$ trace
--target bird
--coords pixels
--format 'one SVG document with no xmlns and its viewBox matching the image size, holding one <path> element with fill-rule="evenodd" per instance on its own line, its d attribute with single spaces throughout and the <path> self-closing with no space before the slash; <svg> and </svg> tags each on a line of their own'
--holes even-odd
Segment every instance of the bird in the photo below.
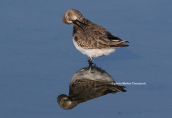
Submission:
<svg viewBox="0 0 172 118">
<path fill-rule="evenodd" d="M 69 89 L 69 95 L 63 94 L 62 94 L 57 97 L 57 101 L 60 107 L 64 109 L 65 110 L 69 110 L 75 107 L 79 104 L 83 102 L 85 102 L 92 99 L 112 93 L 121 92 L 126 92 L 125 87 L 126 86 L 121 86 L 117 85 L 117 84 L 107 72 L 102 69 L 95 66 L 93 66 L 91 71 L 90 72 L 89 67 L 83 68 L 76 72 L 73 76 L 70 82 Z"/>
<path fill-rule="evenodd" d="M 78 10 L 74 9 L 70 9 L 66 11 L 62 17 L 62 21 L 66 24 L 73 24 L 73 34 L 72 39 L 73 37 L 73 42 L 76 48 L 77 49 L 82 53 L 88 56 L 89 58 L 89 63 L 92 63 L 92 58 L 96 58 L 105 55 L 109 55 L 109 54 L 114 52 L 116 48 L 130 46 L 128 45 L 123 43 L 129 42 L 128 41 L 120 39 L 109 32 L 109 31 L 102 27 L 94 23 L 87 19 L 85 19 L 83 15 Z"/>
</svg>

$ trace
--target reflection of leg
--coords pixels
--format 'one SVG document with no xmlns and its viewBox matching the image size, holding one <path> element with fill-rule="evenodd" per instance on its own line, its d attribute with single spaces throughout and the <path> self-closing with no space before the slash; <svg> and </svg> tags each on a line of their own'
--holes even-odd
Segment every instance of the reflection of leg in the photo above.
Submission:
<svg viewBox="0 0 172 118">
<path fill-rule="evenodd" d="M 91 69 L 93 63 L 89 63 L 89 68 Z"/>
<path fill-rule="evenodd" d="M 89 61 L 88 59 L 89 65 L 89 69 L 90 71 L 93 63 L 92 62 L 92 58 L 89 57 Z"/>
</svg>

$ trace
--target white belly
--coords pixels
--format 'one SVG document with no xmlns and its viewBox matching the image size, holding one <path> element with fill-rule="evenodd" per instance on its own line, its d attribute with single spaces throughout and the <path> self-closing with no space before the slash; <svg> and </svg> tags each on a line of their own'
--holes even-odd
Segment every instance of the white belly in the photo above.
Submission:
<svg viewBox="0 0 172 118">
<path fill-rule="evenodd" d="M 78 45 L 73 39 L 73 42 L 75 46 L 79 51 L 88 56 L 91 58 L 97 58 L 97 57 L 105 55 L 109 55 L 111 53 L 115 52 L 115 48 L 101 49 L 89 49 L 83 48 L 79 46 Z"/>
</svg>

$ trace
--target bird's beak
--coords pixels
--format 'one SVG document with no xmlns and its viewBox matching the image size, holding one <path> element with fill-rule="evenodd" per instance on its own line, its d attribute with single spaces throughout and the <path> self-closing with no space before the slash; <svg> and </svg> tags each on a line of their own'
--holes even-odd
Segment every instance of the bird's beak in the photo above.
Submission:
<svg viewBox="0 0 172 118">
<path fill-rule="evenodd" d="M 87 25 L 88 27 L 88 25 L 76 19 L 75 21 L 80 23 L 84 25 Z"/>
<path fill-rule="evenodd" d="M 84 31 L 82 27 L 77 23 L 79 21 L 77 20 L 73 20 L 72 22 L 79 27 Z M 80 24 L 80 21 L 79 22 Z"/>
</svg>

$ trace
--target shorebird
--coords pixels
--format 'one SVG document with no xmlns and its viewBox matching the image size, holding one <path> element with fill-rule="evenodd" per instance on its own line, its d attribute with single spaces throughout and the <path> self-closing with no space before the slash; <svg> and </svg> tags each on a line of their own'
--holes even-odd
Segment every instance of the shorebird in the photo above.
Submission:
<svg viewBox="0 0 172 118">
<path fill-rule="evenodd" d="M 114 52 L 116 48 L 129 46 L 125 44 L 122 44 L 127 42 L 129 41 L 123 40 L 113 35 L 108 31 L 104 28 L 92 22 L 87 19 L 85 19 L 83 15 L 77 10 L 73 9 L 70 9 L 66 11 L 62 17 L 62 21 L 66 24 L 73 24 L 73 42 L 76 48 L 81 52 L 89 57 L 89 63 L 92 63 L 92 58 L 96 58 L 100 56 L 107 55 Z"/>
<path fill-rule="evenodd" d="M 122 92 L 126 92 L 126 91 L 124 88 L 126 87 L 117 85 L 116 83 L 109 74 L 105 71 L 97 67 L 93 66 L 91 71 L 90 72 L 89 67 L 84 68 L 75 73 L 72 78 L 69 87 L 69 95 L 62 94 L 58 96 L 57 101 L 61 108 L 68 110 L 73 108 L 79 104 L 80 103 L 85 102 L 92 99 L 97 98 L 104 95 L 111 93 Z"/>
</svg>

